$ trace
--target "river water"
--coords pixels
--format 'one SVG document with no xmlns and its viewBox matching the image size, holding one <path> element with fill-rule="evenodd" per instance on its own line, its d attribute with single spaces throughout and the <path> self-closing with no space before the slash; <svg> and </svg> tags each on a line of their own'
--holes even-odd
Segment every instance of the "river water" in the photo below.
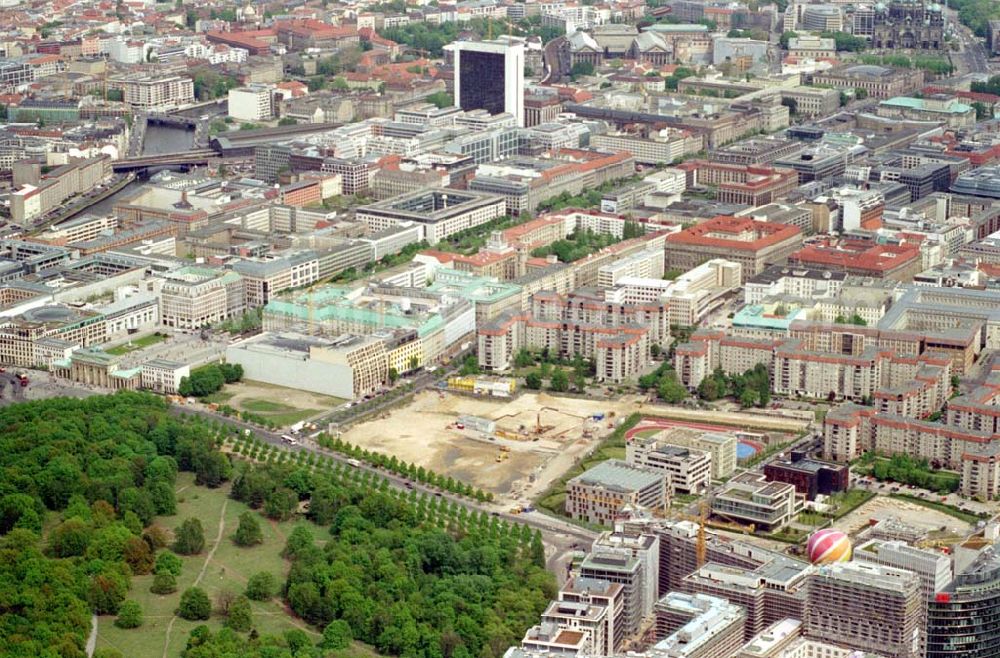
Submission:
<svg viewBox="0 0 1000 658">
<path fill-rule="evenodd" d="M 158 125 L 147 125 L 143 146 L 143 155 L 152 155 L 189 150 L 193 148 L 194 140 L 194 131 L 174 127 Z M 85 212 L 94 215 L 105 215 L 112 214 L 112 209 L 118 199 L 132 194 L 146 182 L 142 180 L 136 180 L 126 186 L 118 192 L 88 208 Z"/>
<path fill-rule="evenodd" d="M 191 150 L 194 144 L 194 131 L 174 127 L 159 125 L 148 125 L 146 130 L 143 148 L 143 155 L 155 155 L 165 153 L 173 153 Z"/>
</svg>

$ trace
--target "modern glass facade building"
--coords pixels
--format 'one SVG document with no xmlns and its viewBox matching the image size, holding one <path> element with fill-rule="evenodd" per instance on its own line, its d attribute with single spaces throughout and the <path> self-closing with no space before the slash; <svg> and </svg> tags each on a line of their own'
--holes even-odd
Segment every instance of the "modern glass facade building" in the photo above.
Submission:
<svg viewBox="0 0 1000 658">
<path fill-rule="evenodd" d="M 981 555 L 942 592 L 938 592 L 928 605 L 927 624 L 927 645 L 926 658 L 987 658 L 1000 657 L 1000 557 L 989 549 Z"/>
</svg>

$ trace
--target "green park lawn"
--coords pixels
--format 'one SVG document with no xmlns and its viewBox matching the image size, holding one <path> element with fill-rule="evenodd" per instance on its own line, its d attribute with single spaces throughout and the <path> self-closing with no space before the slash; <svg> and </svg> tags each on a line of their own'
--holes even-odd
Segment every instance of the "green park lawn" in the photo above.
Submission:
<svg viewBox="0 0 1000 658">
<path fill-rule="evenodd" d="M 136 339 L 131 340 L 131 342 L 106 350 L 107 353 L 113 355 L 123 355 L 133 351 L 142 349 L 166 340 L 166 336 L 154 334 L 150 334 Z"/>
<path fill-rule="evenodd" d="M 193 473 L 181 472 L 177 478 L 178 512 L 176 516 L 157 518 L 156 523 L 173 531 L 187 517 L 201 519 L 205 531 L 206 547 L 200 555 L 181 557 L 185 566 L 177 579 L 178 591 L 169 595 L 156 595 L 149 591 L 154 575 L 133 576 L 129 598 L 137 601 L 143 607 L 144 623 L 140 628 L 127 630 L 115 628 L 112 615 L 99 618 L 97 647 L 114 647 L 127 656 L 154 656 L 179 657 L 191 630 L 203 623 L 213 630 L 222 629 L 224 619 L 214 613 L 209 621 L 186 621 L 173 615 L 183 591 L 196 583 L 207 592 L 214 605 L 216 595 L 225 589 L 241 595 L 249 577 L 259 571 L 271 571 L 279 583 L 284 583 L 289 565 L 281 555 L 286 539 L 296 522 L 274 522 L 259 516 L 265 542 L 254 547 L 240 548 L 230 538 L 237 528 L 239 515 L 249 507 L 228 497 L 228 486 L 213 490 L 193 484 Z M 266 602 L 253 602 L 255 628 L 261 633 L 280 633 L 297 627 L 318 640 L 318 632 L 287 613 L 279 598 Z M 326 534 L 322 528 L 306 521 L 298 521 L 308 526 L 321 543 Z M 360 644 L 356 653 L 360 657 L 366 655 L 367 648 Z"/>
<path fill-rule="evenodd" d="M 238 407 L 246 411 L 256 413 L 281 426 L 287 426 L 322 413 L 322 409 L 301 409 L 285 404 L 264 399 L 251 398 L 238 403 Z"/>
</svg>

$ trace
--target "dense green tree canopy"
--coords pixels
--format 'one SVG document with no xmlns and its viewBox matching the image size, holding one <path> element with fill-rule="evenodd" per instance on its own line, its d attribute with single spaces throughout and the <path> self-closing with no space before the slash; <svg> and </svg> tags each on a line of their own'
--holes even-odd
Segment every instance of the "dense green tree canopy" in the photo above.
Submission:
<svg viewBox="0 0 1000 658">
<path fill-rule="evenodd" d="M 253 600 L 262 601 L 267 600 L 273 597 L 278 588 L 277 579 L 269 572 L 263 571 L 253 574 L 248 580 L 246 590 L 246 596 Z"/>
<path fill-rule="evenodd" d="M 247 511 L 240 514 L 238 527 L 233 537 L 233 542 L 239 546 L 246 547 L 257 545 L 263 542 L 263 535 L 258 517 L 255 513 Z"/>
<path fill-rule="evenodd" d="M 198 587 L 191 587 L 184 591 L 181 597 L 177 613 L 182 618 L 188 620 L 208 620 L 211 614 L 211 603 L 207 594 L 204 590 Z"/>
<path fill-rule="evenodd" d="M 85 399 L 56 399 L 8 406 L 0 410 L 0 599 L 0 642 L 5 658 L 82 655 L 92 613 L 121 614 L 133 574 L 150 572 L 155 566 L 153 551 L 161 546 L 156 529 L 142 527 L 164 509 L 157 506 L 169 490 L 168 507 L 173 505 L 174 480 L 178 469 L 191 469 L 198 455 L 216 453 L 214 432 L 206 426 L 169 417 L 164 400 L 150 395 L 125 392 L 110 396 L 97 396 Z M 46 515 L 54 521 L 43 541 L 40 533 Z M 125 609 L 126 622 L 133 611 Z"/>
<path fill-rule="evenodd" d="M 300 501 L 309 501 L 307 516 L 329 528 L 329 533 L 303 522 L 290 532 L 284 554 L 292 565 L 283 588 L 268 574 L 252 576 L 245 595 L 230 604 L 228 627 L 215 633 L 199 626 L 190 635 L 183 657 L 320 658 L 355 638 L 387 655 L 468 658 L 502 654 L 534 622 L 555 591 L 554 579 L 544 569 L 544 553 L 538 533 L 458 506 L 449 501 L 391 489 L 379 478 L 327 462 L 311 472 L 303 458 L 296 463 L 237 464 L 231 496 L 262 512 L 298 515 Z M 145 499 L 158 482 L 173 487 L 176 471 L 204 469 L 205 456 L 217 455 L 218 430 L 201 421 L 172 418 L 161 400 L 133 392 L 113 396 L 31 403 L 0 409 L 0 517 L 5 525 L 0 537 L 0 642 L 5 658 L 82 656 L 91 612 L 119 615 L 123 626 L 141 622 L 141 612 L 127 600 L 132 574 L 156 572 L 151 590 L 161 594 L 176 591 L 177 556 L 163 550 L 169 537 L 159 525 L 143 526 L 152 516 Z M 296 629 L 279 636 L 242 632 L 254 624 L 247 601 L 280 594 L 294 612 L 324 634 L 318 639 Z M 192 587 L 181 596 L 177 613 L 187 619 L 208 619 L 213 612 L 206 592 Z M 203 551 L 204 532 L 195 518 L 172 523 L 178 551 Z M 38 528 L 49 530 L 43 540 Z"/>
<path fill-rule="evenodd" d="M 352 637 L 375 646 L 381 653 L 412 656 L 439 656 L 443 645 L 452 646 L 452 656 L 479 656 L 486 652 L 503 653 L 533 622 L 555 590 L 551 575 L 544 571 L 544 556 L 540 554 L 541 543 L 529 533 L 500 528 L 495 518 L 472 516 L 460 532 L 448 532 L 430 520 L 437 519 L 439 501 L 418 502 L 367 486 L 339 471 L 332 477 L 315 478 L 310 514 L 321 501 L 322 515 L 332 525 L 324 547 L 316 545 L 313 531 L 300 524 L 289 534 L 284 555 L 293 562 L 284 593 L 292 610 L 308 622 L 324 629 L 336 619 L 346 623 Z M 242 465 L 234 480 L 233 497 L 246 502 L 266 500 L 280 488 L 294 468 L 285 464 Z"/>
</svg>

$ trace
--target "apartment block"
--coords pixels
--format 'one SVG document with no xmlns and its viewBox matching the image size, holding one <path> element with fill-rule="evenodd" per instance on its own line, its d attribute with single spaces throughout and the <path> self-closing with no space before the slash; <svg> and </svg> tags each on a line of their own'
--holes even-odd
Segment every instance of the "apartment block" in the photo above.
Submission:
<svg viewBox="0 0 1000 658">
<path fill-rule="evenodd" d="M 699 494 L 707 490 L 711 479 L 711 453 L 667 444 L 660 445 L 653 437 L 635 437 L 626 445 L 626 461 L 629 465 L 665 473 L 668 477 L 667 486 L 671 494 Z"/>
<path fill-rule="evenodd" d="M 771 339 L 760 339 L 726 335 L 722 330 L 700 329 L 691 334 L 691 342 L 675 346 L 674 364 L 680 383 L 692 390 L 696 389 L 704 378 L 720 367 L 726 374 L 740 374 L 761 364 L 773 370 L 774 351 L 777 343 Z"/>
<path fill-rule="evenodd" d="M 771 389 L 775 394 L 835 400 L 842 399 L 857 401 L 872 400 L 884 411 L 918 417 L 926 416 L 940 408 L 950 393 L 950 381 L 956 358 L 966 359 L 965 349 L 971 349 L 975 333 L 966 338 L 962 352 L 947 353 L 942 348 L 946 345 L 936 337 L 843 324 L 827 324 L 793 320 L 789 326 L 789 338 L 780 340 L 754 339 L 726 335 L 719 330 L 700 330 L 692 334 L 690 344 L 676 346 L 675 366 L 680 382 L 692 389 L 697 387 L 706 375 L 719 367 L 729 374 L 739 374 L 759 364 L 765 365 L 772 374 Z"/>
<path fill-rule="evenodd" d="M 857 355 L 840 355 L 804 350 L 800 341 L 791 340 L 777 347 L 774 354 L 772 389 L 775 394 L 786 396 L 803 396 L 817 398 L 849 399 L 859 401 L 873 396 L 882 381 L 881 368 L 891 353 L 871 347 Z"/>
<path fill-rule="evenodd" d="M 995 440 L 990 443 L 971 447 L 962 454 L 962 465 L 960 491 L 964 496 L 981 500 L 993 500 L 1000 497 L 1000 445 Z"/>
<path fill-rule="evenodd" d="M 702 594 L 688 594 L 677 592 L 671 592 L 656 603 L 656 632 L 657 642 L 650 650 L 650 655 L 674 658 L 712 658 L 732 655 L 742 646 L 745 615 L 741 608 L 723 599 Z"/>
<path fill-rule="evenodd" d="M 807 581 L 808 600 L 804 622 L 806 637 L 849 646 L 859 650 L 876 652 L 891 658 L 918 658 L 924 655 L 926 606 L 919 576 L 912 572 L 883 566 L 855 562 L 828 565 L 809 574 Z"/>
<path fill-rule="evenodd" d="M 591 523 L 609 525 L 626 505 L 655 508 L 664 506 L 667 493 L 667 477 L 665 473 L 631 466 L 620 460 L 609 460 L 601 463 L 567 482 L 566 513 L 573 518 L 585 520 Z"/>
<path fill-rule="evenodd" d="M 134 110 L 151 112 L 167 110 L 194 103 L 194 88 L 192 79 L 184 76 L 167 74 L 159 75 L 137 73 L 112 78 L 107 82 L 112 86 L 122 90 L 124 102 Z"/>
<path fill-rule="evenodd" d="M 856 547 L 853 552 L 853 559 L 857 562 L 873 564 L 911 571 L 919 576 L 923 595 L 926 600 L 932 600 L 938 592 L 943 591 L 952 580 L 953 576 L 951 559 L 946 555 L 934 550 L 925 550 L 911 546 L 901 541 L 889 541 L 872 539 Z"/>
<path fill-rule="evenodd" d="M 1000 384 L 994 376 L 967 394 L 958 396 L 949 400 L 946 412 L 947 424 L 965 429 L 981 431 L 994 434 L 1000 434 Z"/>
<path fill-rule="evenodd" d="M 667 309 L 663 303 L 647 304 L 617 304 L 606 302 L 602 296 L 588 292 L 578 292 L 565 295 L 541 290 L 533 295 L 528 313 L 511 313 L 479 327 L 477 332 L 480 366 L 492 370 L 509 370 L 515 353 L 523 347 L 545 349 L 572 359 L 577 354 L 598 361 L 598 380 L 620 382 L 636 377 L 648 360 L 650 344 L 660 344 L 668 336 Z"/>
</svg>

